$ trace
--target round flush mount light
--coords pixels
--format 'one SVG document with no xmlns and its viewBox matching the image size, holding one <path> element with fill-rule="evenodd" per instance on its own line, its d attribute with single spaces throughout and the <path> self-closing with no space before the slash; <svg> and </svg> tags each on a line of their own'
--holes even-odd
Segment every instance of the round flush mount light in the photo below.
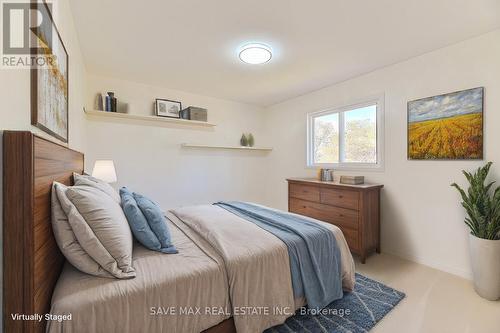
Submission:
<svg viewBox="0 0 500 333">
<path fill-rule="evenodd" d="M 270 48 L 266 45 L 258 43 L 251 43 L 253 44 L 248 44 L 242 47 L 239 53 L 240 60 L 246 63 L 251 64 L 262 64 L 268 62 L 272 57 L 272 53 Z"/>
</svg>

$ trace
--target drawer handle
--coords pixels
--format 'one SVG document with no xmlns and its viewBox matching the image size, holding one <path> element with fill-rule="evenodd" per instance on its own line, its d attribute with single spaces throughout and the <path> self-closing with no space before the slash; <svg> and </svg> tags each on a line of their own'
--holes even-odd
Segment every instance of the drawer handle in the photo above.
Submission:
<svg viewBox="0 0 500 333">
<path fill-rule="evenodd" d="M 343 195 L 339 195 L 339 198 L 342 199 L 343 197 Z"/>
<path fill-rule="evenodd" d="M 307 206 L 303 206 L 304 209 L 308 207 Z"/>
<path fill-rule="evenodd" d="M 344 217 L 344 215 L 343 214 L 339 214 L 339 217 Z"/>
</svg>

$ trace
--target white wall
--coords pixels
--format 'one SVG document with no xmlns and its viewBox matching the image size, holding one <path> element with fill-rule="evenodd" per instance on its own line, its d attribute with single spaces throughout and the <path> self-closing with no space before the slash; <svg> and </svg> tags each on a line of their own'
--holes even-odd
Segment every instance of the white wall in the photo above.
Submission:
<svg viewBox="0 0 500 333">
<path fill-rule="evenodd" d="M 67 0 L 53 1 L 53 16 L 66 48 L 69 55 L 69 147 L 83 151 L 85 150 L 85 121 L 82 109 L 84 104 L 86 73 L 73 21 L 73 17 Z M 17 130 L 29 130 L 41 136 L 57 142 L 58 140 L 31 125 L 30 104 L 30 71 L 25 69 L 0 69 L 0 129 Z"/>
<path fill-rule="evenodd" d="M 85 78 L 85 69 L 73 21 L 73 17 L 67 0 L 58 0 L 53 2 L 53 16 L 66 48 L 69 55 L 69 126 L 69 147 L 85 152 L 85 140 L 86 128 L 82 109 L 84 104 Z M 35 127 L 31 126 L 30 113 L 30 71 L 23 69 L 0 69 L 0 130 L 27 130 L 54 141 L 58 141 Z M 0 202 L 2 202 L 2 184 L 0 179 Z M 2 323 L 3 316 L 0 320 L 0 328 Z M 0 297 L 3 288 L 0 288 Z M 0 214 L 0 219 L 4 216 Z M 2 247 L 0 243 L 0 252 Z M 1 311 L 2 303 L 0 304 Z"/>
<path fill-rule="evenodd" d="M 131 105 L 130 113 L 149 115 L 153 112 L 153 103 L 156 97 L 182 101 L 183 107 L 191 105 L 208 108 L 208 121 L 218 124 L 214 129 L 200 129 L 157 126 L 141 122 L 122 121 L 118 123 L 89 118 L 87 143 L 86 168 L 89 173 L 96 159 L 114 159 L 118 180 L 117 186 L 127 186 L 134 191 L 141 192 L 159 202 L 164 209 L 184 205 L 203 203 L 211 203 L 218 200 L 248 200 L 261 202 L 266 188 L 262 183 L 265 173 L 267 154 L 258 152 L 191 149 L 180 148 L 181 143 L 196 143 L 238 145 L 242 133 L 253 132 L 257 145 L 264 145 L 264 114 L 261 108 L 244 104 L 116 79 L 88 75 L 88 86 L 87 107 L 92 108 L 96 93 L 101 92 L 113 91 L 119 100 L 127 102 Z"/>
<path fill-rule="evenodd" d="M 384 183 L 385 187 L 382 193 L 382 252 L 395 254 L 412 260 L 466 277 L 470 277 L 467 237 L 467 230 L 463 224 L 464 213 L 459 203 L 459 195 L 448 185 L 455 181 L 465 184 L 460 170 L 476 168 L 486 161 L 494 161 L 493 176 L 500 179 L 500 133 L 499 129 L 500 119 L 500 30 L 402 62 L 279 104 L 269 108 L 266 114 L 267 131 L 271 134 L 270 143 L 275 149 L 268 162 L 267 194 L 266 204 L 286 210 L 287 196 L 286 177 L 314 176 L 316 171 L 306 168 L 306 113 L 331 107 L 347 105 L 367 96 L 385 93 L 385 170 L 381 172 L 368 171 L 361 173 L 337 171 L 337 174 L 364 174 L 368 181 Z M 484 118 L 485 122 L 485 161 L 408 161 L 406 151 L 407 112 L 406 101 L 479 86 L 485 86 Z"/>
</svg>

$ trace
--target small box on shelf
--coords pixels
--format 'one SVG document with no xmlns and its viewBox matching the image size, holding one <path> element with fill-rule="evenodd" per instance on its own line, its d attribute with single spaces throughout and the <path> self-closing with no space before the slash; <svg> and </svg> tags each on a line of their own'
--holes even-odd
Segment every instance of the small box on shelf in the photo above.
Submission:
<svg viewBox="0 0 500 333">
<path fill-rule="evenodd" d="M 180 111 L 180 117 L 181 119 L 192 120 L 198 121 L 207 122 L 207 109 L 202 108 L 198 107 L 190 106 Z"/>
</svg>

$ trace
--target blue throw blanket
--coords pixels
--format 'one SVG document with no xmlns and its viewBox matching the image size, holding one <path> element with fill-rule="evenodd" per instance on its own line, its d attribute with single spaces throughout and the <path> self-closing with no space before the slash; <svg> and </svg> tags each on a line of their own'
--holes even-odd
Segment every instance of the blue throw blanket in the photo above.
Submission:
<svg viewBox="0 0 500 333">
<path fill-rule="evenodd" d="M 313 310 L 322 309 L 333 301 L 343 297 L 340 252 L 332 231 L 317 223 L 297 215 L 274 210 L 257 205 L 241 202 L 219 202 L 215 204 L 255 224 L 279 238 L 286 244 L 289 255 L 293 290 L 295 298 L 305 296 L 309 308 Z"/>
</svg>

